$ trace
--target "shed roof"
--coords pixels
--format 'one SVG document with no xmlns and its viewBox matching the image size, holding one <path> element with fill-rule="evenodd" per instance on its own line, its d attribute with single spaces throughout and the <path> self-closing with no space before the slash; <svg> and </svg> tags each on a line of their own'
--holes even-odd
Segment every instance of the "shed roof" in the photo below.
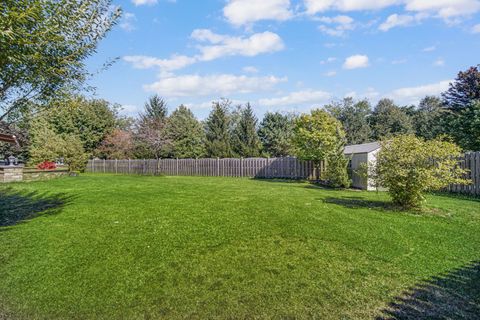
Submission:
<svg viewBox="0 0 480 320">
<path fill-rule="evenodd" d="M 380 143 L 378 142 L 374 142 L 370 143 L 353 145 L 350 145 L 345 147 L 344 154 L 350 154 L 365 153 L 369 153 L 374 151 L 380 148 Z"/>
</svg>

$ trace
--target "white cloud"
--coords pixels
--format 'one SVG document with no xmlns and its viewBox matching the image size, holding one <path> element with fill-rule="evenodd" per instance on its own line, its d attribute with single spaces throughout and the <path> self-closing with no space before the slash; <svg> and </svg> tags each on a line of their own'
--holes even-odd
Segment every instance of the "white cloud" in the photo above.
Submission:
<svg viewBox="0 0 480 320">
<path fill-rule="evenodd" d="M 241 94 L 268 90 L 272 89 L 275 85 L 288 80 L 285 78 L 280 78 L 272 76 L 261 77 L 238 76 L 227 74 L 202 76 L 198 75 L 186 75 L 165 77 L 152 84 L 143 86 L 145 90 L 157 93 L 169 97 L 199 96 L 212 95 L 228 95 L 234 93 L 236 94 L 241 93 Z"/>
<path fill-rule="evenodd" d="M 416 103 L 424 97 L 428 95 L 438 95 L 443 92 L 447 90 L 451 81 L 452 80 L 446 80 L 436 83 L 430 84 L 413 87 L 407 87 L 398 89 L 393 91 L 391 96 L 406 103 Z"/>
<path fill-rule="evenodd" d="M 426 17 L 426 16 L 422 14 L 412 15 L 404 15 L 392 14 L 387 18 L 385 22 L 384 22 L 379 26 L 379 30 L 384 31 L 384 32 L 389 30 L 395 27 L 403 27 L 412 25 L 419 22 Z"/>
<path fill-rule="evenodd" d="M 134 116 L 138 114 L 141 109 L 138 106 L 134 105 L 121 105 L 121 107 L 119 113 L 126 116 Z"/>
<path fill-rule="evenodd" d="M 480 11 L 480 0 L 304 0 L 307 13 L 312 15 L 329 10 L 337 10 L 345 12 L 351 11 L 372 10 L 381 9 L 397 5 L 403 5 L 406 11 L 428 14 L 432 14 L 436 16 L 447 20 L 453 17 L 468 16 Z"/>
<path fill-rule="evenodd" d="M 233 37 L 224 35 L 216 34 L 207 29 L 198 29 L 193 31 L 191 37 L 197 41 L 211 43 L 196 46 L 201 53 L 195 56 L 177 55 L 173 55 L 167 59 L 162 59 L 154 57 L 138 55 L 136 56 L 124 56 L 123 60 L 132 64 L 134 68 L 141 69 L 146 69 L 156 67 L 161 69 L 162 73 L 166 73 L 184 68 L 200 61 L 209 61 L 226 56 L 232 56 L 239 55 L 252 57 L 260 54 L 278 51 L 284 49 L 284 44 L 281 38 L 277 34 L 270 32 L 256 33 L 247 38 L 239 37 Z"/>
<path fill-rule="evenodd" d="M 260 71 L 255 67 L 251 66 L 247 66 L 242 69 L 242 70 L 247 73 L 257 73 Z"/>
<path fill-rule="evenodd" d="M 401 2 L 397 0 L 304 0 L 308 15 L 309 14 L 314 14 L 325 11 L 330 10 L 350 11 L 363 10 L 370 10 L 381 9 Z"/>
<path fill-rule="evenodd" d="M 422 52 L 431 52 L 436 50 L 436 46 L 429 46 L 431 47 L 427 47 L 423 49 L 422 48 Z"/>
<path fill-rule="evenodd" d="M 406 10 L 420 12 L 424 12 L 436 14 L 439 17 L 446 19 L 457 16 L 470 15 L 480 10 L 480 1 L 476 0 L 406 0 Z"/>
<path fill-rule="evenodd" d="M 260 20 L 273 20 L 284 21 L 290 19 L 293 15 L 290 9 L 290 0 L 229 0 L 227 5 L 223 8 L 223 14 L 230 23 L 237 26 L 247 25 Z"/>
<path fill-rule="evenodd" d="M 225 40 L 226 36 L 213 33 L 211 30 L 207 29 L 196 29 L 191 33 L 191 38 L 201 42 L 205 42 L 206 41 L 215 44 L 219 43 Z"/>
<path fill-rule="evenodd" d="M 328 77 L 333 77 L 337 75 L 337 72 L 333 70 L 332 71 L 326 72 L 324 75 Z"/>
<path fill-rule="evenodd" d="M 132 3 L 137 6 L 144 5 L 153 5 L 157 3 L 159 1 L 157 0 L 132 0 Z"/>
<path fill-rule="evenodd" d="M 259 104 L 265 106 L 283 106 L 303 104 L 321 104 L 326 102 L 331 97 L 330 93 L 323 91 L 304 90 L 290 93 L 289 95 L 277 98 L 263 99 L 259 99 Z"/>
<path fill-rule="evenodd" d="M 252 57 L 260 54 L 279 51 L 284 49 L 284 44 L 279 35 L 268 31 L 266 32 L 254 34 L 247 38 L 241 37 L 233 37 L 215 34 L 209 30 L 200 29 L 202 30 L 194 30 L 191 37 L 202 42 L 208 42 L 212 45 L 202 45 L 197 47 L 201 52 L 199 59 L 203 61 L 210 61 L 221 57 L 239 55 Z"/>
<path fill-rule="evenodd" d="M 343 66 L 344 69 L 351 69 L 364 68 L 369 66 L 369 60 L 368 56 L 364 55 L 354 55 L 347 58 L 344 63 Z"/>
<path fill-rule="evenodd" d="M 476 34 L 480 33 L 480 24 L 478 24 L 474 26 L 473 25 L 472 30 L 471 28 L 472 33 Z"/>
<path fill-rule="evenodd" d="M 186 56 L 182 55 L 174 55 L 168 59 L 161 59 L 153 57 L 139 55 L 141 56 L 127 56 L 123 57 L 123 60 L 132 64 L 134 68 L 141 69 L 148 69 L 153 67 L 157 67 L 166 72 L 181 69 L 196 62 L 196 58 Z"/>
<path fill-rule="evenodd" d="M 320 63 L 321 64 L 323 65 L 324 64 L 332 63 L 336 61 L 338 59 L 335 57 L 329 57 L 325 60 L 321 60 Z"/>
<path fill-rule="evenodd" d="M 119 24 L 120 28 L 128 32 L 135 30 L 134 22 L 137 20 L 135 14 L 129 12 L 125 12 L 123 15 L 121 20 Z"/>
<path fill-rule="evenodd" d="M 434 61 L 433 65 L 437 67 L 443 67 L 445 64 L 445 60 L 441 58 L 438 58 L 438 59 Z"/>
<path fill-rule="evenodd" d="M 316 20 L 325 23 L 319 26 L 319 30 L 329 35 L 334 36 L 342 36 L 348 31 L 355 29 L 354 21 L 351 17 L 344 15 L 340 15 L 333 17 L 321 17 Z"/>
</svg>

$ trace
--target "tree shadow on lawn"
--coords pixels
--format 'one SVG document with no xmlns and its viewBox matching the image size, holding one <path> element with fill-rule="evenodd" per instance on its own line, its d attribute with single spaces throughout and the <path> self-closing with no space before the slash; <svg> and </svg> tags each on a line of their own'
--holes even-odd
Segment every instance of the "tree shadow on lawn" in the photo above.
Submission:
<svg viewBox="0 0 480 320">
<path fill-rule="evenodd" d="M 425 319 L 480 319 L 480 261 L 475 261 L 463 267 L 454 270 L 446 274 L 429 279 L 418 284 L 393 300 L 381 313 L 376 319 L 378 320 L 397 319 L 402 320 Z"/>
<path fill-rule="evenodd" d="M 471 201 L 480 203 L 480 195 L 474 195 L 461 193 L 445 192 L 432 192 L 428 195 L 431 195 L 448 198 L 463 200 Z"/>
<path fill-rule="evenodd" d="M 402 211 L 399 207 L 394 206 L 391 202 L 387 201 L 375 200 L 368 200 L 362 197 L 341 197 L 343 198 L 326 197 L 328 198 L 322 199 L 325 203 L 334 204 L 343 206 L 347 208 L 354 209 L 360 208 L 375 209 L 394 211 Z"/>
<path fill-rule="evenodd" d="M 15 225 L 23 221 L 32 219 L 42 214 L 46 214 L 50 215 L 59 213 L 63 207 L 71 201 L 74 197 L 63 194 L 54 194 L 40 193 L 35 191 L 25 192 L 16 191 L 10 188 L 0 190 L 0 231 L 4 227 Z"/>
</svg>

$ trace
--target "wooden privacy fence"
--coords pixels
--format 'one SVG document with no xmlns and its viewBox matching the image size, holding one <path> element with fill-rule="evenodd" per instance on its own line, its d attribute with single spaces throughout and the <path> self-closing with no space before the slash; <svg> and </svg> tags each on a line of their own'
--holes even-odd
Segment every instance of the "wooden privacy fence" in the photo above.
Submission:
<svg viewBox="0 0 480 320">
<path fill-rule="evenodd" d="M 87 167 L 87 172 L 98 173 L 105 173 L 128 174 L 151 175 L 195 176 L 214 176 L 239 177 L 305 179 L 315 180 L 318 175 L 312 161 L 303 161 L 293 157 L 285 157 L 283 158 L 253 158 L 199 159 L 163 159 L 153 160 L 149 159 L 141 160 L 89 160 Z"/>
<path fill-rule="evenodd" d="M 87 167 L 87 172 L 150 175 L 212 176 L 239 177 L 274 178 L 302 179 L 315 180 L 319 175 L 312 162 L 299 160 L 293 157 L 287 157 L 283 158 L 249 158 L 241 159 L 237 158 L 219 159 L 169 159 L 147 160 L 89 160 Z M 468 170 L 467 178 L 471 180 L 473 184 L 467 185 L 452 185 L 447 188 L 449 192 L 475 195 L 480 196 L 480 152 L 467 153 L 460 161 L 461 167 Z"/>
<path fill-rule="evenodd" d="M 473 195 L 480 196 L 480 152 L 471 152 L 465 154 L 460 160 L 460 166 L 468 171 L 466 178 L 473 182 L 469 185 L 451 185 L 446 189 L 450 192 L 457 193 L 469 194 Z"/>
</svg>

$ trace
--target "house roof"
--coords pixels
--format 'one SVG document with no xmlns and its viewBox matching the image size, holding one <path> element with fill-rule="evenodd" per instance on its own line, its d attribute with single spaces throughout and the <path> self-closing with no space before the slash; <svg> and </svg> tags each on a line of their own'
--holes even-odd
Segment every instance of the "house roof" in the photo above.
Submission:
<svg viewBox="0 0 480 320">
<path fill-rule="evenodd" d="M 1 142 L 5 142 L 13 144 L 16 144 L 17 142 L 17 141 L 15 137 L 16 136 L 4 134 L 0 134 L 0 140 Z"/>
<path fill-rule="evenodd" d="M 369 153 L 374 151 L 380 148 L 380 143 L 378 142 L 374 142 L 370 143 L 353 145 L 350 145 L 345 147 L 344 154 L 350 154 L 365 153 Z"/>
</svg>

